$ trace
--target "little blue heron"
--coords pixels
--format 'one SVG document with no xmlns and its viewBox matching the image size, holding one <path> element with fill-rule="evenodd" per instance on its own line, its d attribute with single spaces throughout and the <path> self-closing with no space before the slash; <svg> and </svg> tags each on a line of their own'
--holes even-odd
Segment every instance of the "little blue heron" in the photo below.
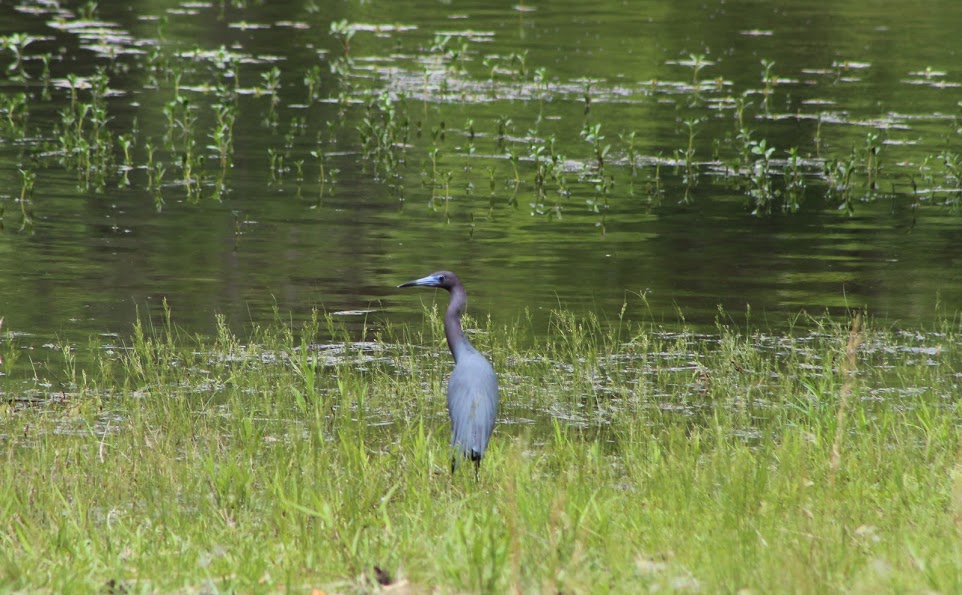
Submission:
<svg viewBox="0 0 962 595">
<path fill-rule="evenodd" d="M 450 292 L 450 300 L 444 319 L 444 327 L 449 348 L 455 361 L 455 366 L 448 383 L 447 404 L 453 431 L 451 445 L 454 450 L 452 458 L 452 474 L 457 467 L 459 455 L 474 462 L 477 477 L 481 460 L 493 431 L 499 400 L 497 379 L 493 368 L 483 355 L 476 351 L 465 336 L 461 326 L 461 316 L 465 308 L 467 296 L 464 286 L 455 274 L 447 271 L 440 271 L 425 277 L 399 285 L 399 287 L 423 287 L 444 288 Z"/>
</svg>

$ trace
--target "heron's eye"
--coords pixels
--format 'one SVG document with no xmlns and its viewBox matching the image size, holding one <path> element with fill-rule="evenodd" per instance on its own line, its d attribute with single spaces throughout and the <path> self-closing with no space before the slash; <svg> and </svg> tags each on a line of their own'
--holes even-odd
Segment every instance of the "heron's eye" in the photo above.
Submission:
<svg viewBox="0 0 962 595">
<path fill-rule="evenodd" d="M 439 282 L 443 283 L 445 281 L 445 277 L 444 275 L 440 275 L 438 278 Z"/>
</svg>

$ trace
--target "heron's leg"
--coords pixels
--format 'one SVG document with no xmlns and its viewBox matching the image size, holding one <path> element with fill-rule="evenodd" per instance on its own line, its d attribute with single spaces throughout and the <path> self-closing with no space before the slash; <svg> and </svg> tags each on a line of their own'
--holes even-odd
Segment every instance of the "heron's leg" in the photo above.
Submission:
<svg viewBox="0 0 962 595">
<path fill-rule="evenodd" d="M 456 454 L 453 454 L 451 460 L 451 471 L 452 475 L 454 474 L 457 466 L 457 463 Z"/>
<path fill-rule="evenodd" d="M 481 457 L 478 457 L 474 459 L 476 482 L 480 481 L 479 480 L 479 473 Z"/>
</svg>

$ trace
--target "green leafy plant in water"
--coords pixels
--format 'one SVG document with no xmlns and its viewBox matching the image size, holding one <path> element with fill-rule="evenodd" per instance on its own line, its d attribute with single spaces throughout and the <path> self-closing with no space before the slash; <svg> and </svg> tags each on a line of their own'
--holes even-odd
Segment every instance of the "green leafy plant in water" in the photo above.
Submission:
<svg viewBox="0 0 962 595">
<path fill-rule="evenodd" d="M 745 112 L 752 104 L 747 93 L 742 94 L 734 99 L 735 112 L 736 132 L 739 132 L 746 129 L 745 124 Z"/>
<path fill-rule="evenodd" d="M 636 144 L 637 136 L 636 131 L 629 131 L 631 132 L 618 134 L 625 147 L 625 154 L 629 167 L 631 175 L 635 176 L 637 172 L 637 165 L 638 153 Z"/>
<path fill-rule="evenodd" d="M 605 168 L 605 159 L 610 150 L 610 145 L 603 142 L 605 138 L 601 133 L 601 124 L 599 123 L 592 125 L 586 123 L 580 134 L 583 139 L 591 145 L 595 160 L 595 167 L 598 172 L 603 172 Z"/>
<path fill-rule="evenodd" d="M 498 149 L 503 151 L 505 147 L 505 140 L 509 130 L 513 124 L 512 120 L 506 115 L 499 115 L 496 120 L 497 128 L 497 137 Z"/>
<path fill-rule="evenodd" d="M 315 206 L 320 206 L 327 188 L 328 180 L 325 158 L 324 148 L 324 144 L 320 133 L 318 133 L 317 148 L 309 153 L 316 159 L 318 167 L 318 198 Z"/>
<path fill-rule="evenodd" d="M 870 192 L 875 192 L 882 167 L 881 157 L 882 143 L 878 134 L 874 132 L 867 133 L 865 144 L 865 154 L 866 186 Z"/>
<path fill-rule="evenodd" d="M 741 128 L 736 136 L 735 140 L 738 153 L 737 159 L 733 166 L 733 170 L 739 171 L 744 167 L 750 167 L 754 162 L 753 154 L 752 150 L 756 143 L 752 137 L 752 131 L 747 128 Z"/>
<path fill-rule="evenodd" d="M 14 333 L 3 334 L 4 318 L 0 316 L 0 375 L 10 377 L 15 369 L 16 363 L 20 358 L 24 350 L 18 344 Z M 2 203 L 0 203 L 0 229 L 2 229 Z"/>
<path fill-rule="evenodd" d="M 98 3 L 94 0 L 89 0 L 82 4 L 78 12 L 78 16 L 81 21 L 91 21 L 95 19 L 98 7 Z"/>
<path fill-rule="evenodd" d="M 431 188 L 431 194 L 428 205 L 432 211 L 436 210 L 438 200 L 443 201 L 443 213 L 449 221 L 449 207 L 451 198 L 450 185 L 453 178 L 453 172 L 450 170 L 441 170 L 438 165 L 441 156 L 441 152 L 437 147 L 431 146 L 429 152 L 432 163 L 432 170 L 430 178 L 425 181 L 425 184 Z"/>
<path fill-rule="evenodd" d="M 354 29 L 346 19 L 337 21 L 333 21 L 330 26 L 330 33 L 341 45 L 343 56 L 348 56 L 350 52 L 351 47 L 350 43 L 355 33 Z"/>
<path fill-rule="evenodd" d="M 514 68 L 518 79 L 523 81 L 527 79 L 528 73 L 527 60 L 528 50 L 523 50 L 523 51 L 510 54 L 509 58 L 511 64 Z"/>
<path fill-rule="evenodd" d="M 946 203 L 956 207 L 962 206 L 962 155 L 952 152 L 946 150 L 939 154 L 939 158 L 942 162 L 945 172 L 945 184 L 948 195 Z"/>
<path fill-rule="evenodd" d="M 155 208 L 158 213 L 161 212 L 165 203 L 161 190 L 162 183 L 166 170 L 163 162 L 155 159 L 156 149 L 152 143 L 148 140 L 145 144 L 145 150 L 147 154 L 146 172 L 147 174 L 147 190 L 152 193 Z"/>
<path fill-rule="evenodd" d="M 21 177 L 21 191 L 19 197 L 19 201 L 21 209 L 22 221 L 20 231 L 24 231 L 33 227 L 33 206 L 32 206 L 34 186 L 36 179 L 36 174 L 33 170 L 19 168 L 19 172 Z"/>
<path fill-rule="evenodd" d="M 457 72 L 462 73 L 466 70 L 465 65 L 469 51 L 469 47 L 468 38 L 460 37 L 458 43 L 448 51 L 448 56 Z"/>
<path fill-rule="evenodd" d="M 918 176 L 913 175 L 911 176 L 913 187 L 913 191 L 917 197 L 920 196 L 918 189 L 919 185 L 924 189 L 930 189 L 934 187 L 936 183 L 932 163 L 935 159 L 931 156 L 925 156 L 917 168 Z"/>
<path fill-rule="evenodd" d="M 164 105 L 164 112 L 167 122 L 164 138 L 166 149 L 176 156 L 175 162 L 180 166 L 180 181 L 190 202 L 196 202 L 200 199 L 204 175 L 203 164 L 206 157 L 198 151 L 198 142 L 195 131 L 195 126 L 198 119 L 197 108 L 184 96 L 175 91 L 175 97 Z"/>
<path fill-rule="evenodd" d="M 339 56 L 329 62 L 329 67 L 330 71 L 338 80 L 340 84 L 345 90 L 350 88 L 350 81 L 349 76 L 354 66 L 354 61 L 352 57 L 346 56 Z M 347 96 L 344 97 L 338 96 L 339 101 L 346 102 L 348 98 Z"/>
<path fill-rule="evenodd" d="M 268 109 L 263 112 L 263 117 L 261 121 L 261 125 L 266 128 L 275 129 L 279 126 L 279 116 L 277 108 L 280 103 L 280 99 L 279 92 L 281 84 L 280 80 L 281 72 L 278 67 L 274 66 L 269 70 L 260 74 L 263 85 L 257 88 L 257 94 L 266 94 L 269 98 Z"/>
<path fill-rule="evenodd" d="M 449 66 L 456 72 L 464 72 L 466 66 L 464 66 L 469 50 L 468 40 L 462 37 L 457 38 L 457 43 L 451 43 L 455 38 L 448 34 L 435 34 L 430 48 L 430 52 L 440 55 L 445 64 Z M 445 78 L 441 83 L 445 92 L 447 91 L 447 81 Z"/>
<path fill-rule="evenodd" d="M 493 82 L 494 83 L 500 62 L 500 57 L 496 55 L 485 55 L 482 60 L 482 64 L 488 71 L 488 80 L 492 89 L 494 88 Z"/>
<path fill-rule="evenodd" d="M 699 77 L 701 70 L 710 65 L 714 65 L 714 62 L 708 60 L 706 56 L 702 54 L 689 54 L 687 64 L 691 69 L 692 76 L 691 81 L 692 86 L 698 86 L 699 82 Z"/>
<path fill-rule="evenodd" d="M 695 158 L 695 138 L 697 133 L 696 128 L 703 121 L 698 118 L 690 118 L 683 122 L 687 130 L 687 145 L 683 157 L 685 163 L 686 173 L 684 177 L 684 181 L 689 188 L 697 185 L 698 173 L 694 158 Z"/>
<path fill-rule="evenodd" d="M 775 151 L 774 147 L 768 146 L 766 139 L 752 143 L 751 152 L 756 158 L 750 170 L 750 187 L 749 194 L 754 202 L 753 214 L 758 215 L 770 212 L 779 196 L 781 192 L 773 187 L 773 179 L 771 173 L 771 158 Z"/>
<path fill-rule="evenodd" d="M 107 126 L 108 118 L 106 100 L 108 88 L 108 79 L 104 68 L 98 68 L 87 80 L 71 74 L 66 76 L 70 91 L 70 106 L 60 110 L 60 120 L 55 132 L 60 148 L 58 156 L 63 165 L 77 172 L 80 186 L 85 189 L 93 185 L 97 191 L 102 191 L 106 183 L 106 177 L 111 170 L 114 154 L 114 146 L 113 136 Z M 90 89 L 90 102 L 80 102 L 78 95 L 81 88 Z"/>
<path fill-rule="evenodd" d="M 25 47 L 37 39 L 25 33 L 13 33 L 5 36 L 0 36 L 0 49 L 8 50 L 14 54 L 14 60 L 6 68 L 7 73 L 16 73 L 16 78 L 22 80 L 29 78 L 24 69 L 23 60 Z"/>
<path fill-rule="evenodd" d="M 171 57 L 164 48 L 158 45 L 152 45 L 147 47 L 145 60 L 147 68 L 147 80 L 149 84 L 156 86 L 160 86 L 161 82 L 168 80 L 172 70 L 171 65 Z"/>
<path fill-rule="evenodd" d="M 962 123 L 962 99 L 956 103 L 959 108 L 959 113 L 957 113 L 954 119 L 957 127 L 955 130 L 955 135 L 962 135 L 962 125 L 959 124 Z"/>
<path fill-rule="evenodd" d="M 50 65 L 51 53 L 43 53 L 40 57 L 42 63 L 41 82 L 42 87 L 41 94 L 41 99 L 48 102 L 51 98 L 51 80 Z"/>
<path fill-rule="evenodd" d="M 272 66 L 271 70 L 261 73 L 262 86 L 258 88 L 258 92 L 266 94 L 270 96 L 272 106 L 276 106 L 280 100 L 278 94 L 281 84 L 281 70 L 276 66 Z"/>
<path fill-rule="evenodd" d="M 320 98 L 319 93 L 322 81 L 321 74 L 321 69 L 319 65 L 314 65 L 305 72 L 303 81 L 307 89 L 307 104 L 311 104 Z"/>
<path fill-rule="evenodd" d="M 442 155 L 441 149 L 435 145 L 428 146 L 428 157 L 430 162 L 431 168 L 430 172 L 426 171 L 422 171 L 422 176 L 424 185 L 432 189 L 432 196 L 441 183 L 439 165 Z"/>
<path fill-rule="evenodd" d="M 237 70 L 238 66 L 232 62 L 221 72 L 222 77 L 214 84 L 213 95 L 216 99 L 215 103 L 225 105 L 230 105 L 236 108 L 240 92 L 239 82 L 240 78 Z"/>
<path fill-rule="evenodd" d="M 154 168 L 155 148 L 149 140 L 145 144 L 145 150 L 147 154 L 147 161 L 145 166 L 147 173 L 147 189 L 152 190 L 154 186 L 153 173 Z"/>
<path fill-rule="evenodd" d="M 788 152 L 787 163 L 784 171 L 785 189 L 785 208 L 793 213 L 798 212 L 805 189 L 806 185 L 803 176 L 801 165 L 801 159 L 799 155 L 797 147 L 791 147 Z"/>
<path fill-rule="evenodd" d="M 285 165 L 285 156 L 283 151 L 279 151 L 272 147 L 268 147 L 268 151 L 269 163 L 270 181 L 272 185 L 282 185 L 284 176 L 288 169 Z"/>
<path fill-rule="evenodd" d="M 661 168 L 663 160 L 663 156 L 660 151 L 654 158 L 654 167 L 651 172 L 647 177 L 645 185 L 645 192 L 648 198 L 649 202 L 654 203 L 660 200 L 663 194 L 662 180 L 661 175 Z"/>
<path fill-rule="evenodd" d="M 130 153 L 130 148 L 134 145 L 135 139 L 133 133 L 127 133 L 123 134 L 120 134 L 117 139 L 124 156 L 124 167 L 132 167 L 133 164 Z"/>
<path fill-rule="evenodd" d="M 824 114 L 823 112 L 819 112 L 816 125 L 816 129 L 814 139 L 815 153 L 816 157 L 821 155 L 821 150 L 823 139 L 822 133 Z"/>
<path fill-rule="evenodd" d="M 295 180 L 298 184 L 299 187 L 304 178 L 303 167 L 304 163 L 304 159 L 299 159 L 294 161 L 295 169 Z"/>
<path fill-rule="evenodd" d="M 519 170 L 519 156 L 517 150 L 513 147 L 506 150 L 505 154 L 512 166 L 513 174 L 513 182 L 516 188 L 520 185 L 521 181 Z"/>
<path fill-rule="evenodd" d="M 79 169 L 87 167 L 89 160 L 88 146 L 85 139 L 86 121 L 90 108 L 90 104 L 72 102 L 72 108 L 61 110 L 60 115 L 60 125 L 57 136 L 60 146 L 61 154 L 64 164 Z"/>
<path fill-rule="evenodd" d="M 853 187 L 854 179 L 858 166 L 858 160 L 854 150 L 848 159 L 832 159 L 825 162 L 823 172 L 828 182 L 828 194 L 839 202 L 839 210 L 845 210 L 850 214 L 854 212 L 853 195 Z"/>
<path fill-rule="evenodd" d="M 91 129 L 89 138 L 93 149 L 93 173 L 95 185 L 98 191 L 102 191 L 105 185 L 106 177 L 113 161 L 114 153 L 114 146 L 113 135 L 107 126 L 108 122 L 108 114 L 106 100 L 108 89 L 109 80 L 104 68 L 98 67 L 95 72 L 89 79 L 91 94 L 91 104 L 90 117 Z"/>
<path fill-rule="evenodd" d="M 165 103 L 163 110 L 166 120 L 165 141 L 169 151 L 178 151 L 177 142 L 184 143 L 188 139 L 193 137 L 195 124 L 197 120 L 196 110 L 187 97 L 178 94 L 175 98 Z"/>
<path fill-rule="evenodd" d="M 467 137 L 467 152 L 469 156 L 473 156 L 476 152 L 476 147 L 475 142 L 476 136 L 476 132 L 473 119 L 469 118 L 465 124 L 465 130 Z"/>
<path fill-rule="evenodd" d="M 8 94 L 0 94 L 0 130 L 6 136 L 20 139 L 26 135 L 26 123 L 29 115 L 27 97 L 26 93 L 20 92 Z"/>
<path fill-rule="evenodd" d="M 432 140 L 436 143 L 443 143 L 446 139 L 446 123 L 442 120 L 437 126 L 433 126 L 431 130 L 431 134 Z"/>
<path fill-rule="evenodd" d="M 452 38 L 450 34 L 435 34 L 431 44 L 430 49 L 431 53 L 444 54 L 447 52 L 448 45 Z"/>
<path fill-rule="evenodd" d="M 591 211 L 600 215 L 599 219 L 595 223 L 596 228 L 598 228 L 602 235 L 606 235 L 606 218 L 610 207 L 609 202 L 609 196 L 614 187 L 615 183 L 614 177 L 604 174 L 600 174 L 595 180 L 593 184 L 595 192 L 595 196 L 586 200 L 585 203 Z"/>
<path fill-rule="evenodd" d="M 763 93 L 763 103 L 765 111 L 768 112 L 770 107 L 770 99 L 774 92 L 774 88 L 777 82 L 777 77 L 774 73 L 773 69 L 775 62 L 770 60 L 762 59 L 761 63 L 763 67 L 762 78 L 764 84 Z"/>
<path fill-rule="evenodd" d="M 489 189 L 490 193 L 493 197 L 496 191 L 497 185 L 497 168 L 491 166 L 485 167 L 485 171 L 488 177 Z"/>
<path fill-rule="evenodd" d="M 183 147 L 183 151 L 180 156 L 181 177 L 181 181 L 186 193 L 187 202 L 196 203 L 201 199 L 205 175 L 204 169 L 205 155 L 197 153 L 197 141 L 193 136 L 189 136 L 184 140 Z"/>
<path fill-rule="evenodd" d="M 125 187 L 130 185 L 129 176 L 129 171 L 133 169 L 133 162 L 130 153 L 130 149 L 135 143 L 135 138 L 132 132 L 118 135 L 117 141 L 120 146 L 124 156 L 124 161 L 121 167 L 122 173 L 122 178 L 120 182 L 120 185 Z"/>
<path fill-rule="evenodd" d="M 217 103 L 212 106 L 216 121 L 213 129 L 209 136 L 213 142 L 221 167 L 221 171 L 225 172 L 232 166 L 234 146 L 233 139 L 233 130 L 236 119 L 237 109 L 236 105 L 232 103 Z"/>
<path fill-rule="evenodd" d="M 548 157 L 551 163 L 550 170 L 551 176 L 555 183 L 557 192 L 561 197 L 567 198 L 570 194 L 570 190 L 568 187 L 564 164 L 565 162 L 565 157 L 557 151 L 556 145 L 557 141 L 555 135 L 548 136 L 546 144 Z"/>
<path fill-rule="evenodd" d="M 543 67 L 539 67 L 534 72 L 533 78 L 535 83 L 541 91 L 541 99 L 543 100 L 550 97 L 549 88 L 548 73 L 547 69 Z"/>
<path fill-rule="evenodd" d="M 534 182 L 539 198 L 544 198 L 545 194 L 545 183 L 550 171 L 551 163 L 546 157 L 546 148 L 543 144 L 537 143 L 533 143 L 529 148 L 529 158 L 534 163 L 535 169 L 535 175 Z"/>
<path fill-rule="evenodd" d="M 295 143 L 297 138 L 303 135 L 307 127 L 303 117 L 299 116 L 293 116 L 290 120 L 288 129 L 284 136 L 284 148 L 288 157 L 290 157 L 295 147 Z"/>
</svg>

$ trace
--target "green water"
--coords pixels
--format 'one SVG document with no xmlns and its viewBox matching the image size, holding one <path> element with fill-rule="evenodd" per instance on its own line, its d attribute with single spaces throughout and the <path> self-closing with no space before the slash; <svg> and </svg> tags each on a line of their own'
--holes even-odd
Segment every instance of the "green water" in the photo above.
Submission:
<svg viewBox="0 0 962 595">
<path fill-rule="evenodd" d="M 777 326 L 801 310 L 843 315 L 849 307 L 865 307 L 880 317 L 923 326 L 962 303 L 962 226 L 955 155 L 961 151 L 960 3 L 830 2 L 626 2 L 578 3 L 311 2 L 102 3 L 61 9 L 34 2 L 0 5 L 0 35 L 28 34 L 20 66 L 9 46 L 2 55 L 0 162 L 0 317 L 23 349 L 63 343 L 84 349 L 90 336 L 125 337 L 138 314 L 159 317 L 166 299 L 180 328 L 208 334 L 219 312 L 237 329 L 281 315 L 299 322 L 315 307 L 335 313 L 350 327 L 420 320 L 422 303 L 447 297 L 397 292 L 396 284 L 441 268 L 456 270 L 469 287 L 472 314 L 508 323 L 529 313 L 538 326 L 559 306 L 614 320 L 627 300 L 629 317 L 711 324 L 718 307 Z M 101 138 L 109 142 L 98 167 L 72 164 L 62 141 L 74 83 L 76 103 L 94 102 L 88 82 L 100 67 L 107 80 Z M 234 116 L 228 163 L 218 158 L 216 104 L 231 106 Z M 332 34 L 331 23 L 344 20 L 348 49 Z M 25 203 L 21 169 L 36 175 Z M 9 106 L 18 93 L 25 93 L 25 117 Z M 738 112 L 750 136 L 739 140 Z M 792 167 L 798 187 L 788 201 Z M 128 163 L 120 135 L 129 135 Z"/>
</svg>

